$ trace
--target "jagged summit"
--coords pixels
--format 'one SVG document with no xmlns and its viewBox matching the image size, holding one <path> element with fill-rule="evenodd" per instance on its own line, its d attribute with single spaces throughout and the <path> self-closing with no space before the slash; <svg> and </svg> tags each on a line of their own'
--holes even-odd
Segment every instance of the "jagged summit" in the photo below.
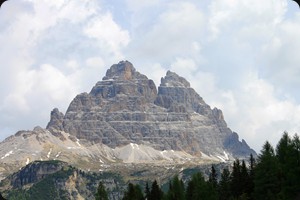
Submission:
<svg viewBox="0 0 300 200">
<path fill-rule="evenodd" d="M 156 86 L 153 81 L 148 79 L 145 75 L 138 73 L 130 62 L 126 61 L 122 61 L 117 64 L 112 65 L 107 71 L 105 76 L 103 77 L 103 81 L 99 81 L 92 89 L 89 95 L 97 97 L 99 99 L 100 95 L 104 99 L 119 98 L 115 100 L 118 100 L 122 101 L 127 100 L 139 99 L 142 101 L 152 101 L 156 98 L 157 92 Z M 129 98 L 124 99 L 125 95 Z"/>
<path fill-rule="evenodd" d="M 97 82 L 90 92 L 77 95 L 70 104 L 65 114 L 56 109 L 51 112 L 51 118 L 46 129 L 35 129 L 31 131 L 21 131 L 0 143 L 0 157 L 4 164 L 0 165 L 0 174 L 2 169 L 10 170 L 10 164 L 20 168 L 30 161 L 38 159 L 45 160 L 60 159 L 82 167 L 86 165 L 99 169 L 99 164 L 147 162 L 155 163 L 174 162 L 191 162 L 198 163 L 202 159 L 210 159 L 223 161 L 237 157 L 243 157 L 256 153 L 243 141 L 239 141 L 238 134 L 227 127 L 222 111 L 216 108 L 212 109 L 194 89 L 190 87 L 189 81 L 169 70 L 161 80 L 161 85 L 157 88 L 153 81 L 137 71 L 129 61 L 122 61 L 117 64 L 112 65 L 107 71 L 102 81 Z"/>
<path fill-rule="evenodd" d="M 245 155 L 246 150 L 249 154 L 254 151 L 244 144 L 240 145 L 241 142 L 235 137 L 233 137 L 234 133 L 228 128 L 223 116 L 222 111 L 218 109 L 211 109 L 194 89 L 190 87 L 190 83 L 187 80 L 173 72 L 167 71 L 166 76 L 161 79 L 161 83 L 157 90 L 154 82 L 145 75 L 138 73 L 130 62 L 126 61 L 122 61 L 117 64 L 112 65 L 107 71 L 105 77 L 94 86 L 90 93 L 79 94 L 71 103 L 64 117 L 62 131 L 69 133 L 83 140 L 104 144 L 112 148 L 132 143 L 148 145 L 158 150 L 175 150 L 184 151 L 194 155 L 203 153 L 208 154 L 221 154 L 225 151 L 239 156 L 239 151 L 244 148 L 241 155 Z M 228 142 L 228 138 L 233 140 Z"/>
<path fill-rule="evenodd" d="M 48 124 L 47 125 L 46 129 L 50 129 L 51 128 L 55 129 L 60 130 L 63 128 L 63 124 L 62 124 L 64 116 L 64 114 L 59 111 L 58 108 L 54 108 L 51 112 L 50 116 L 50 120 Z"/>
<path fill-rule="evenodd" d="M 108 69 L 105 76 L 104 76 L 102 80 L 126 80 L 143 79 L 149 79 L 144 75 L 143 75 L 136 71 L 136 70 L 132 64 L 128 61 L 121 61 L 117 64 L 115 64 L 110 67 L 110 69 Z"/>
<path fill-rule="evenodd" d="M 184 78 L 176 74 L 175 72 L 167 71 L 166 76 L 163 78 L 161 78 L 161 82 L 160 87 L 190 87 L 190 83 Z"/>
</svg>

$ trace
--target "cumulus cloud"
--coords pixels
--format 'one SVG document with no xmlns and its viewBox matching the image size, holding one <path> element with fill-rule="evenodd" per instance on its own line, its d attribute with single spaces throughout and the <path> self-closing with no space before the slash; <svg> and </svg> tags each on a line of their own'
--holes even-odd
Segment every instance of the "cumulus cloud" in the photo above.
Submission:
<svg viewBox="0 0 300 200">
<path fill-rule="evenodd" d="M 146 1 L 132 0 L 126 0 L 126 3 L 130 10 L 136 12 L 140 12 L 138 11 L 148 9 L 159 4 L 160 3 L 159 0 Z"/>
<path fill-rule="evenodd" d="M 230 121 L 237 131 L 241 133 L 254 148 L 259 149 L 265 140 L 269 140 L 272 144 L 276 144 L 284 131 L 292 132 L 290 133 L 293 134 L 300 128 L 299 123 L 299 118 L 297 115 L 299 112 L 300 105 L 288 99 L 278 99 L 275 91 L 274 86 L 264 80 L 259 78 L 256 74 L 250 74 L 241 87 L 233 93 L 236 104 L 234 108 L 238 108 L 238 112 L 232 114 Z M 227 109 L 230 114 L 230 105 L 228 108 L 224 108 L 226 113 Z M 235 120 L 232 118 L 240 118 L 239 120 Z"/>
<path fill-rule="evenodd" d="M 110 13 L 105 13 L 104 15 L 97 18 L 95 18 L 88 23 L 84 30 L 84 32 L 88 37 L 95 38 L 100 48 L 104 47 L 107 51 L 117 55 L 117 56 L 121 57 L 120 49 L 128 44 L 130 39 L 129 35 L 127 31 L 123 30 L 114 22 Z"/>
<path fill-rule="evenodd" d="M 146 60 L 150 55 L 152 59 L 162 62 L 173 59 L 180 55 L 192 55 L 195 51 L 199 50 L 201 45 L 198 41 L 202 34 L 202 30 L 205 23 L 205 18 L 195 5 L 189 2 L 177 2 L 172 4 L 168 4 L 165 11 L 156 16 L 153 22 L 148 27 L 144 27 L 143 31 L 139 31 L 130 46 L 130 56 L 135 55 L 132 57 L 139 57 Z"/>
<path fill-rule="evenodd" d="M 1 86 L 0 93 L 2 97 L 0 101 L 1 121 L 0 126 L 2 139 L 20 129 L 31 129 L 37 125 L 45 126 L 49 118 L 50 111 L 55 107 L 59 107 L 63 111 L 67 109 L 68 104 L 76 94 L 89 90 L 103 75 L 105 71 L 104 65 L 111 64 L 122 57 L 121 49 L 129 42 L 129 34 L 115 23 L 109 11 L 102 11 L 98 1 L 83 1 L 79 2 L 67 0 L 61 1 L 29 1 L 8 2 L 5 8 L 1 9 L 0 26 L 4 28 L 0 31 L 0 41 L 6 50 L 0 53 L 1 66 L 0 71 L 2 75 L 0 80 Z M 12 11 L 17 9 L 19 12 L 10 19 Z M 6 8 L 8 12 L 2 12 Z M 102 31 L 97 32 L 97 28 Z M 106 30 L 105 35 L 102 30 Z M 109 57 L 104 60 L 103 57 Z"/>
</svg>

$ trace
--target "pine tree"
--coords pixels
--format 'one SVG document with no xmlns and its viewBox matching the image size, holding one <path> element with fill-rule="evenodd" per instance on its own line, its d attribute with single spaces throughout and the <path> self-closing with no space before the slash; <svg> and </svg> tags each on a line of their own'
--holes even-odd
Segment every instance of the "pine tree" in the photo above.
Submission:
<svg viewBox="0 0 300 200">
<path fill-rule="evenodd" d="M 256 163 L 256 162 L 252 154 L 250 154 L 249 165 L 249 183 L 247 192 L 249 195 L 249 199 L 251 200 L 255 198 L 253 198 L 254 186 L 254 171 Z"/>
<path fill-rule="evenodd" d="M 278 161 L 278 176 L 280 185 L 281 193 L 280 191 L 280 196 L 285 199 L 289 199 L 290 191 L 290 185 L 288 175 L 288 170 L 291 170 L 290 167 L 293 167 L 293 158 L 291 157 L 292 153 L 292 142 L 287 132 L 284 132 L 276 147 L 276 157 Z"/>
<path fill-rule="evenodd" d="M 205 187 L 206 183 L 204 178 L 202 174 L 201 173 L 197 173 L 193 175 L 191 180 L 189 182 L 187 187 L 186 198 L 188 200 L 197 200 L 204 199 L 205 197 L 205 193 L 204 193 L 206 188 Z"/>
<path fill-rule="evenodd" d="M 239 159 L 236 159 L 233 164 L 233 169 L 232 169 L 230 186 L 232 195 L 234 198 L 238 198 L 241 195 L 243 191 L 242 192 L 241 175 L 241 167 Z"/>
<path fill-rule="evenodd" d="M 173 186 L 171 180 L 169 182 L 169 188 L 165 198 L 165 200 L 172 200 L 174 197 L 174 191 Z"/>
<path fill-rule="evenodd" d="M 163 193 L 158 184 L 156 180 L 152 183 L 152 185 L 150 195 L 150 196 L 149 200 L 161 200 L 163 197 Z"/>
<path fill-rule="evenodd" d="M 186 200 L 217 200 L 217 191 L 212 187 L 211 183 L 205 181 L 205 180 L 202 174 L 201 173 L 197 173 L 195 174 L 194 174 L 191 180 L 192 181 L 189 181 L 186 194 Z"/>
<path fill-rule="evenodd" d="M 291 144 L 292 142 L 287 132 L 284 132 L 283 136 L 281 138 L 278 143 L 276 147 L 276 157 L 277 157 L 280 164 L 284 164 L 287 163 L 288 158 L 290 153 L 291 153 L 291 148 L 292 148 Z"/>
<path fill-rule="evenodd" d="M 185 198 L 185 192 L 184 185 L 182 181 L 183 180 L 179 180 L 178 176 L 174 176 L 172 182 L 169 183 L 169 190 L 167 194 L 167 199 L 170 200 L 184 200 Z"/>
<path fill-rule="evenodd" d="M 212 185 L 214 189 L 217 189 L 218 184 L 217 177 L 217 173 L 215 169 L 214 165 L 211 166 L 211 171 L 209 177 L 209 181 Z"/>
<path fill-rule="evenodd" d="M 143 200 L 144 198 L 142 191 L 139 185 L 135 185 L 131 183 L 129 183 L 128 186 L 127 190 L 124 194 L 123 200 Z"/>
<path fill-rule="evenodd" d="M 186 191 L 186 200 L 190 200 L 195 199 L 196 193 L 195 195 L 196 191 L 195 193 L 196 188 L 196 184 L 195 180 L 193 180 L 194 178 L 191 178 L 193 179 L 189 181 L 188 184 Z M 196 175 L 192 176 L 194 177 Z"/>
<path fill-rule="evenodd" d="M 226 200 L 230 199 L 231 194 L 230 191 L 230 173 L 228 169 L 226 168 L 224 169 L 223 170 L 223 171 L 221 175 L 221 178 L 219 184 L 218 190 L 219 196 L 219 200 Z"/>
<path fill-rule="evenodd" d="M 292 182 L 293 188 L 291 192 L 293 195 L 294 193 L 294 197 L 300 199 L 300 140 L 298 135 L 296 134 L 295 134 L 292 141 L 293 152 L 292 154 L 294 158 L 294 162 L 293 164 L 294 166 L 292 171 L 290 171 L 290 175 L 293 177 Z"/>
<path fill-rule="evenodd" d="M 145 191 L 145 199 L 149 200 L 150 198 L 150 194 L 151 196 L 150 192 L 151 194 L 148 182 L 146 182 Z"/>
<path fill-rule="evenodd" d="M 255 169 L 255 174 L 254 181 L 255 185 L 254 192 L 254 199 L 261 200 L 261 199 L 266 200 L 271 200 L 276 199 L 278 194 L 280 190 L 279 181 L 277 174 L 278 174 L 278 162 L 275 156 L 274 150 L 270 143 L 266 142 L 263 146 L 263 147 L 259 156 L 258 157 L 258 162 Z"/>
<path fill-rule="evenodd" d="M 241 182 L 241 186 L 242 194 L 243 198 L 250 198 L 251 194 L 250 189 L 250 176 L 244 160 L 242 161 L 240 178 Z"/>
<path fill-rule="evenodd" d="M 250 154 L 249 165 L 249 173 L 250 177 L 254 177 L 254 169 L 256 164 L 255 157 L 254 159 L 253 154 Z"/>
<path fill-rule="evenodd" d="M 280 162 L 281 182 L 281 197 L 288 200 L 289 199 L 294 199 L 298 196 L 300 195 L 300 164 L 299 166 L 300 160 L 299 162 L 300 154 L 300 143 L 299 138 L 296 134 L 291 141 L 290 139 L 287 145 L 286 144 L 286 149 L 284 157 L 282 152 L 281 150 L 281 155 L 278 154 L 277 157 L 282 156 L 282 161 L 284 161 L 285 162 Z M 283 140 L 285 136 L 284 134 L 278 145 L 278 147 L 284 146 L 282 144 L 282 140 Z"/>
<path fill-rule="evenodd" d="M 108 200 L 108 195 L 102 182 L 100 182 L 98 186 L 97 191 L 95 195 L 95 200 Z"/>
</svg>

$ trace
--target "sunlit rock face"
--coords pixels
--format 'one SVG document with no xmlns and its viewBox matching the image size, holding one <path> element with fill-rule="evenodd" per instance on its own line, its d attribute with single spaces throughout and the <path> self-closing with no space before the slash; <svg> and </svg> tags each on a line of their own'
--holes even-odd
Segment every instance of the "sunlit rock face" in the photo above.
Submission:
<svg viewBox="0 0 300 200">
<path fill-rule="evenodd" d="M 127 61 L 122 61 L 117 64 L 112 65 L 107 71 L 103 79 L 96 84 L 89 93 L 78 94 L 71 103 L 62 121 L 57 119 L 62 115 L 55 114 L 56 120 L 50 120 L 53 122 L 57 121 L 57 124 L 53 123 L 47 126 L 53 131 L 57 130 L 66 132 L 82 140 L 94 143 L 100 143 L 112 148 L 123 146 L 131 143 L 147 145 L 157 150 L 170 150 L 183 151 L 192 155 L 196 155 L 200 156 L 201 154 L 214 155 L 227 153 L 236 156 L 246 156 L 255 152 L 247 146 L 246 141 L 240 142 L 237 134 L 233 132 L 228 128 L 223 116 L 222 111 L 216 108 L 212 109 L 205 102 L 195 91 L 187 80 L 173 72 L 168 71 L 165 77 L 161 78 L 161 83 L 157 90 L 153 81 L 147 78 L 147 76 L 137 72 L 131 63 Z"/>
<path fill-rule="evenodd" d="M 60 160 L 85 170 L 100 171 L 110 169 L 114 167 L 118 168 L 118 164 L 123 164 L 141 163 L 159 166 L 166 164 L 179 164 L 196 165 L 214 162 L 224 162 L 236 158 L 243 158 L 255 153 L 244 140 L 239 141 L 238 134 L 228 128 L 223 116 L 222 111 L 216 108 L 212 109 L 205 102 L 190 86 L 189 82 L 175 73 L 168 71 L 166 76 L 162 78 L 160 86 L 156 87 L 153 81 L 137 71 L 129 61 L 123 61 L 109 68 L 104 78 L 95 85 L 90 92 L 77 95 L 71 103 L 65 114 L 61 113 L 57 108 L 53 109 L 50 120 L 46 128 L 37 127 L 30 131 L 20 131 L 0 142 L 0 180 L 9 174 L 18 170 L 33 161 Z"/>
</svg>

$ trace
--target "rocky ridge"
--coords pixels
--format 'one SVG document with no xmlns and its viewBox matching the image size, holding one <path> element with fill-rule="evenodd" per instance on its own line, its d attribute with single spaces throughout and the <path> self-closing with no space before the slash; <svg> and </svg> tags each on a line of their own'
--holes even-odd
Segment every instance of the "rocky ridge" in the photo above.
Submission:
<svg viewBox="0 0 300 200">
<path fill-rule="evenodd" d="M 91 173 L 80 170 L 61 161 L 34 161 L 21 169 L 17 172 L 12 174 L 2 181 L 0 185 L 1 192 L 9 199 L 37 199 L 41 200 L 58 199 L 83 200 L 90 200 L 95 199 L 94 194 L 100 181 L 102 182 L 109 191 L 109 199 L 121 199 L 123 192 L 127 186 L 124 182 L 117 174 L 107 173 Z"/>
<path fill-rule="evenodd" d="M 222 111 L 216 108 L 212 109 L 204 101 L 190 86 L 189 82 L 175 73 L 168 71 L 165 77 L 161 79 L 161 83 L 157 90 L 154 82 L 138 72 L 129 61 L 123 61 L 114 65 L 108 70 L 103 80 L 98 82 L 92 89 L 90 93 L 84 93 L 77 96 L 71 103 L 60 125 L 47 126 L 54 130 L 67 132 L 83 140 L 97 143 L 101 143 L 113 148 L 129 144 L 130 143 L 147 145 L 159 150 L 172 150 L 183 151 L 193 155 L 201 155 L 202 153 L 210 155 L 224 155 L 224 151 L 234 156 L 245 156 L 255 152 L 244 142 L 239 142 L 237 134 L 233 132 L 228 128 L 223 116 Z M 58 130 L 57 127 L 63 127 Z"/>
<path fill-rule="evenodd" d="M 70 104 L 65 115 L 57 109 L 52 110 L 50 121 L 45 129 L 37 127 L 32 131 L 20 131 L 0 143 L 0 177 L 18 169 L 35 160 L 62 160 L 83 169 L 101 171 L 119 163 L 149 163 L 160 165 L 179 163 L 188 163 L 198 165 L 199 163 L 224 161 L 238 157 L 244 157 L 255 153 L 244 141 L 240 142 L 237 133 L 233 132 L 228 128 L 223 116 L 222 111 L 216 108 L 211 109 L 190 85 L 188 81 L 173 72 L 169 71 L 161 80 L 161 85 L 157 88 L 153 81 L 137 71 L 129 61 L 122 61 L 110 67 L 101 81 L 96 84 L 89 93 L 83 93 L 76 96 Z"/>
</svg>

